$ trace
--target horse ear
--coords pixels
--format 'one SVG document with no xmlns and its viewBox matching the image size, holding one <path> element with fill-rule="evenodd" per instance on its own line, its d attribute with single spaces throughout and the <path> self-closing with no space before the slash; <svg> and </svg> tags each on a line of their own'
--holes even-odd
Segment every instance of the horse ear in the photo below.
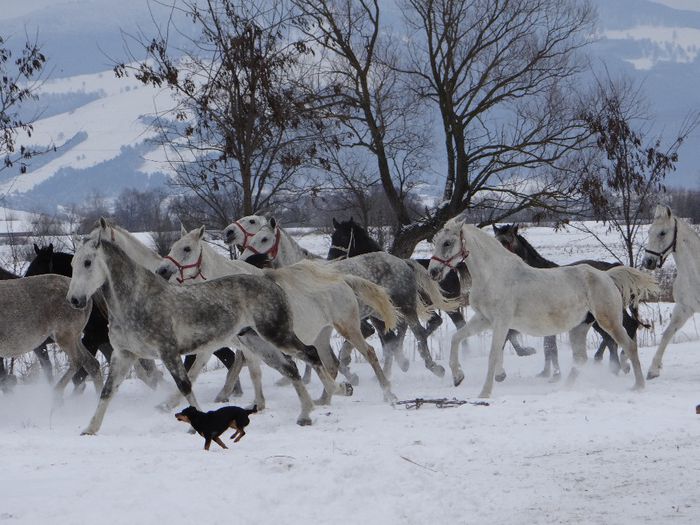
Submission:
<svg viewBox="0 0 700 525">
<path fill-rule="evenodd" d="M 75 248 L 76 249 L 82 245 L 83 243 L 82 239 L 76 234 L 74 232 L 72 235 L 72 242 Z"/>
<path fill-rule="evenodd" d="M 50 243 L 48 247 L 48 251 L 51 253 L 53 253 L 54 248 L 53 243 Z"/>
<path fill-rule="evenodd" d="M 494 224 L 492 224 L 493 231 L 496 236 L 499 232 L 499 228 Z"/>
<path fill-rule="evenodd" d="M 40 250 L 37 244 L 35 242 L 33 246 L 34 247 L 35 253 L 38 255 L 40 251 Z"/>
<path fill-rule="evenodd" d="M 205 225 L 202 225 L 197 231 L 197 235 L 198 239 L 202 239 L 204 235 L 205 231 Z"/>
<path fill-rule="evenodd" d="M 187 234 L 188 233 L 183 224 L 181 222 L 181 236 L 183 236 Z"/>
<path fill-rule="evenodd" d="M 338 229 L 340 225 L 335 218 L 334 216 L 332 219 L 332 223 L 335 229 Z"/>
<path fill-rule="evenodd" d="M 513 227 L 513 233 L 514 235 L 518 235 L 519 224 L 515 224 Z"/>
<path fill-rule="evenodd" d="M 270 217 L 269 222 L 270 225 L 273 229 L 277 227 L 277 225 L 276 221 L 274 217 Z"/>
<path fill-rule="evenodd" d="M 355 224 L 353 216 L 351 216 L 349 221 L 351 224 Z"/>
<path fill-rule="evenodd" d="M 669 218 L 670 219 L 672 215 L 672 212 L 670 208 L 671 207 L 665 206 L 665 209 L 667 214 L 667 218 Z"/>
<path fill-rule="evenodd" d="M 100 223 L 100 227 L 103 229 L 107 229 L 107 222 L 105 218 L 104 217 L 100 217 L 99 221 Z"/>
<path fill-rule="evenodd" d="M 666 218 L 671 218 L 672 214 L 670 207 L 662 205 L 657 205 L 655 211 L 654 217 L 655 219 Z"/>
</svg>

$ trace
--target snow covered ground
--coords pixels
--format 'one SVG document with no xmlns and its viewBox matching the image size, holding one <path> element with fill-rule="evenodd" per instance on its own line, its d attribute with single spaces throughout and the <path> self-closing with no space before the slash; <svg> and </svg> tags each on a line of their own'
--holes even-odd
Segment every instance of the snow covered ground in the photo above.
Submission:
<svg viewBox="0 0 700 525">
<path fill-rule="evenodd" d="M 263 369 L 267 409 L 253 416 L 245 438 L 227 450 L 202 451 L 203 439 L 187 434 L 185 425 L 155 408 L 171 391 L 169 379 L 155 393 L 135 379 L 127 380 L 115 397 L 99 436 L 80 436 L 97 403 L 91 385 L 82 396 L 67 396 L 64 404 L 51 411 L 51 388 L 40 380 L 19 384 L 12 395 L 0 395 L 0 523 L 179 523 L 229 521 L 252 524 L 265 523 L 461 523 L 586 523 L 700 523 L 700 416 L 695 415 L 695 405 L 700 403 L 700 357 L 697 315 L 667 350 L 661 378 L 649 382 L 644 392 L 631 392 L 632 376 L 612 376 L 605 365 L 589 362 L 572 387 L 536 377 L 543 364 L 541 339 L 525 338 L 539 353 L 530 357 L 517 357 L 509 347 L 505 354 L 506 382 L 496 385 L 490 405 L 440 409 L 428 405 L 416 411 L 385 404 L 367 363 L 355 360 L 352 367 L 362 378 L 352 398 L 334 398 L 332 405 L 314 410 L 312 427 L 297 427 L 298 403 L 291 387 L 276 386 L 277 373 Z M 461 357 L 467 377 L 461 387 L 453 388 L 449 374 L 439 379 L 428 372 L 417 357 L 411 338 L 405 347 L 413 362 L 407 374 L 394 367 L 393 388 L 399 399 L 452 397 L 475 400 L 484 378 L 490 335 L 474 337 Z M 525 235 L 548 256 L 562 263 L 592 255 L 579 235 L 531 227 Z M 670 305 L 652 305 L 642 315 L 655 320 L 655 330 L 640 337 L 642 366 L 647 371 Z M 224 380 L 224 372 L 213 364 L 194 386 L 202 407 L 217 408 L 212 400 Z M 429 343 L 439 362 L 445 365 L 452 324 L 448 320 Z M 304 235 L 301 242 L 322 254 L 327 247 L 327 236 Z M 559 339 L 563 374 L 569 370 L 572 356 L 565 338 Z M 244 397 L 231 403 L 246 406 L 253 400 L 250 381 L 243 371 Z M 309 388 L 315 398 L 322 388 L 315 378 Z"/>
</svg>

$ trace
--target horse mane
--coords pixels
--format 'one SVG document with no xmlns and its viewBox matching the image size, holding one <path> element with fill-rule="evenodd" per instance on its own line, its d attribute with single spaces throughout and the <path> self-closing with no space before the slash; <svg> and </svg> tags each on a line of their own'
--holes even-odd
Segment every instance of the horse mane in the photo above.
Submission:
<svg viewBox="0 0 700 525">
<path fill-rule="evenodd" d="M 560 266 L 556 263 L 543 257 L 521 234 L 517 234 L 516 237 L 526 254 L 522 258 L 531 266 L 539 268 L 552 268 Z"/>
<path fill-rule="evenodd" d="M 347 221 L 342 224 L 349 224 L 351 230 L 354 230 L 355 243 L 355 247 L 358 248 L 358 240 L 364 243 L 363 250 L 361 253 L 367 253 L 380 251 L 384 251 L 377 241 L 371 237 L 365 228 L 354 222 Z"/>
</svg>

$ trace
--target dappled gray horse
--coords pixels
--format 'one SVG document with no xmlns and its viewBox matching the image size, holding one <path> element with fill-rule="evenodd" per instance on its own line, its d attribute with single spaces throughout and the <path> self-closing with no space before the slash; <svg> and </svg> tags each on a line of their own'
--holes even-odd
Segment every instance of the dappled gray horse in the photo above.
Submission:
<svg viewBox="0 0 700 525">
<path fill-rule="evenodd" d="M 83 367 L 87 370 L 98 392 L 102 389 L 102 379 L 98 361 L 86 350 L 81 341 L 82 332 L 90 313 L 91 301 L 88 297 L 82 310 L 72 309 L 66 300 L 70 280 L 64 276 L 54 275 L 44 275 L 3 281 L 0 284 L 0 357 L 16 357 L 33 350 L 49 338 L 53 339 L 69 357 L 69 368 L 55 386 L 56 395 L 60 396 L 69 380 L 77 370 Z"/>
<path fill-rule="evenodd" d="M 279 286 L 266 276 L 238 275 L 207 281 L 196 286 L 180 286 L 169 283 L 130 259 L 122 249 L 109 240 L 106 223 L 101 220 L 101 227 L 96 228 L 73 257 L 73 275 L 67 296 L 74 308 L 83 308 L 96 290 L 102 288 L 109 310 L 110 340 L 114 349 L 109 372 L 97 409 L 84 433 L 93 434 L 99 430 L 110 400 L 137 357 L 159 358 L 171 374 L 179 390 L 191 405 L 199 406 L 180 356 L 219 348 L 228 344 L 241 332 L 252 329 L 262 338 L 286 354 L 302 359 L 313 366 L 329 391 L 333 391 L 334 382 L 323 367 L 315 348 L 303 344 L 292 331 L 292 315 L 287 296 Z M 302 414 L 300 418 L 308 418 L 308 414 Z"/>
</svg>

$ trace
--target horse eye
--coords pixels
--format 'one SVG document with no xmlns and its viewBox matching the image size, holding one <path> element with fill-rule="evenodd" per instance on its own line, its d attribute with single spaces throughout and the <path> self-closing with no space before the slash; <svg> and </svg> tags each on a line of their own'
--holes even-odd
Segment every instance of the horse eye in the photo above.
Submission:
<svg viewBox="0 0 700 525">
<path fill-rule="evenodd" d="M 261 240 L 261 242 L 265 243 L 266 241 L 267 243 L 268 239 L 267 237 L 263 237 Z"/>
<path fill-rule="evenodd" d="M 658 234 L 662 237 L 665 236 L 666 232 L 664 231 L 662 231 Z"/>
<path fill-rule="evenodd" d="M 249 222 L 251 224 L 255 224 L 255 220 L 254 219 L 250 219 Z"/>
<path fill-rule="evenodd" d="M 191 248 L 188 246 L 184 248 L 184 252 L 186 253 L 190 253 L 191 252 Z"/>
<path fill-rule="evenodd" d="M 443 243 L 443 247 L 445 247 L 445 248 L 449 247 L 450 243 L 450 241 L 446 241 Z"/>
<path fill-rule="evenodd" d="M 91 265 L 91 260 L 85 260 L 84 262 L 84 266 L 85 268 L 89 268 Z"/>
</svg>

